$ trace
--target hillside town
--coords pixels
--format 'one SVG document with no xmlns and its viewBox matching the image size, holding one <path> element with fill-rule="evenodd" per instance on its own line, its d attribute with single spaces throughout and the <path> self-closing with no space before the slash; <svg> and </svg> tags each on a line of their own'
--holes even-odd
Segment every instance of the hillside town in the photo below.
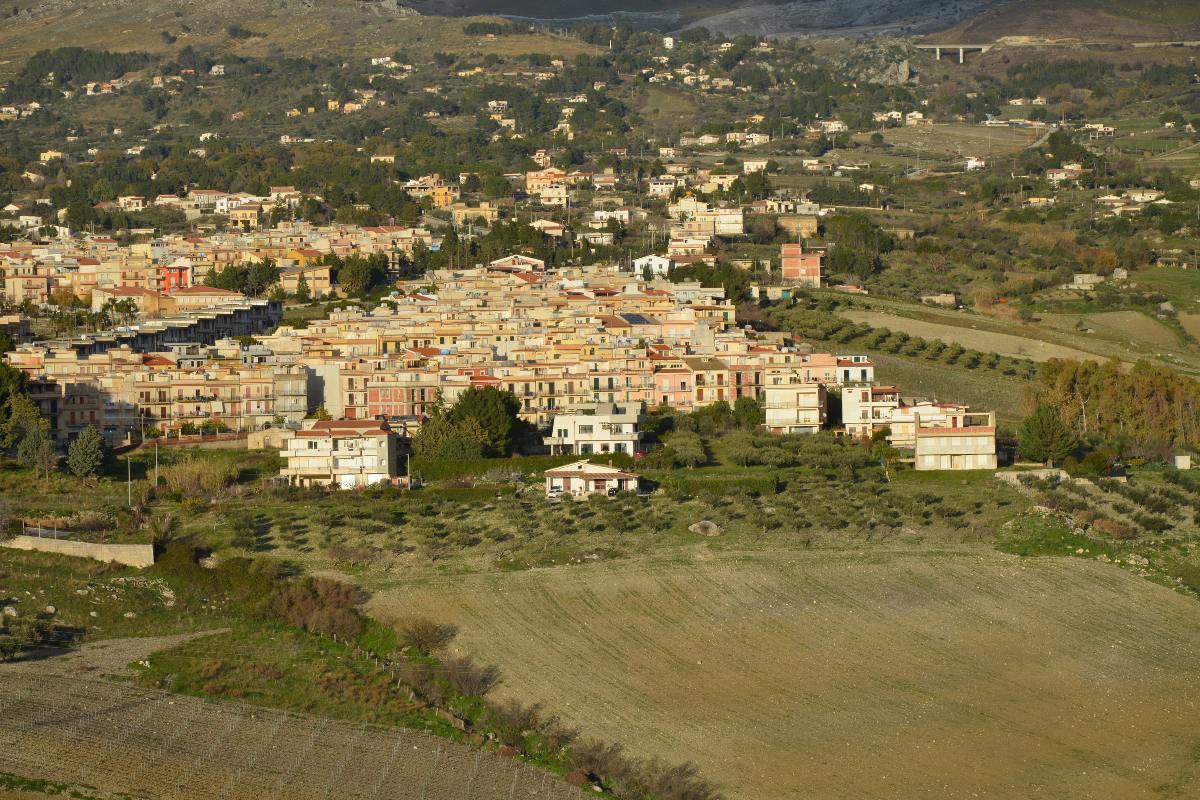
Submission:
<svg viewBox="0 0 1200 800">
<path fill-rule="evenodd" d="M 736 306 L 721 289 L 665 279 L 675 267 L 670 257 L 638 263 L 550 268 L 540 259 L 515 253 L 474 267 L 435 270 L 415 280 L 402 280 L 372 308 L 351 304 L 298 327 L 281 323 L 282 303 L 207 286 L 203 280 L 233 264 L 275 261 L 281 291 L 293 295 L 302 280 L 314 297 L 333 296 L 326 254 L 411 255 L 416 244 L 436 245 L 427 230 L 398 227 L 324 228 L 299 223 L 212 237 L 164 237 L 124 247 L 102 236 L 72 240 L 69 247 L 37 247 L 0 253 L 15 279 L 6 285 L 12 303 L 41 303 L 64 292 L 90 300 L 93 311 L 125 309 L 123 324 L 110 330 L 21 344 L 3 358 L 30 378 L 30 394 L 41 407 L 60 446 L 69 445 L 88 425 L 98 427 L 111 447 L 162 437 L 269 431 L 278 446 L 293 436 L 335 438 L 364 435 L 354 422 L 375 421 L 394 437 L 411 438 L 436 406 L 452 406 L 465 390 L 490 386 L 515 396 L 521 418 L 547 432 L 545 448 L 555 453 L 641 455 L 640 422 L 647 409 L 664 408 L 686 413 L 717 403 L 755 402 L 763 409 L 763 430 L 779 434 L 813 433 L 832 426 L 849 436 L 868 439 L 883 430 L 893 446 L 912 452 L 917 469 L 975 469 L 996 467 L 995 417 L 932 398 L 905 398 L 897 387 L 878 384 L 872 359 L 862 354 L 821 352 L 785 333 L 758 333 L 739 324 Z M 789 285 L 820 287 L 823 253 L 787 243 L 781 247 L 781 267 Z M 370 482 L 399 478 L 400 459 L 388 457 L 388 471 L 361 475 Z M 829 393 L 840 396 L 840 420 L 835 424 L 829 413 Z M 337 474 L 332 447 L 326 447 L 325 477 Z M 314 427 L 317 418 L 346 421 L 346 426 Z"/>
<path fill-rule="evenodd" d="M 0 15 L 0 797 L 220 800 L 761 800 L 1200 797 L 1195 715 L 1200 679 L 1200 5 L 1194 0 L 570 0 L 12 0 Z"/>
</svg>

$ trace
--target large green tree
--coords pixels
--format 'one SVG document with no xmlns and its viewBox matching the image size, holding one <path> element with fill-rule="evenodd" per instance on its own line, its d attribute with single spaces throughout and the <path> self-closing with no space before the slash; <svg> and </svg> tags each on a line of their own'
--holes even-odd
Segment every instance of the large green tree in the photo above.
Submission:
<svg viewBox="0 0 1200 800">
<path fill-rule="evenodd" d="M 506 455 L 511 451 L 515 432 L 518 427 L 519 402 L 513 394 L 493 387 L 471 387 L 460 396 L 450 412 L 450 418 L 455 427 L 464 428 L 469 425 L 468 420 L 473 420 L 486 438 L 483 443 L 486 455 Z"/>
<path fill-rule="evenodd" d="M 48 433 L 49 424 L 38 407 L 22 389 L 8 395 L 4 405 L 5 414 L 0 421 L 0 446 L 7 448 L 19 448 L 23 441 L 36 432 Z M 23 382 L 18 384 L 23 388 Z"/>
<path fill-rule="evenodd" d="M 90 479 L 96 476 L 105 459 L 105 443 L 99 430 L 93 425 L 88 425 L 70 445 L 68 449 L 67 463 L 71 473 L 78 477 Z"/>
<path fill-rule="evenodd" d="M 25 373 L 6 364 L 0 363 L 0 447 L 10 447 L 12 443 L 8 441 L 8 422 L 11 416 L 13 398 L 19 395 L 28 399 L 25 393 L 27 378 Z"/>
<path fill-rule="evenodd" d="M 702 440 L 698 433 L 685 430 L 676 430 L 664 438 L 664 446 L 671 456 L 673 463 L 690 469 L 705 464 L 709 459 Z"/>
<path fill-rule="evenodd" d="M 1039 405 L 1035 410 L 1024 422 L 1021 428 L 1019 446 L 1022 457 L 1051 464 L 1063 460 L 1074 450 L 1077 444 L 1076 437 L 1064 423 L 1056 409 L 1047 405 Z"/>
</svg>

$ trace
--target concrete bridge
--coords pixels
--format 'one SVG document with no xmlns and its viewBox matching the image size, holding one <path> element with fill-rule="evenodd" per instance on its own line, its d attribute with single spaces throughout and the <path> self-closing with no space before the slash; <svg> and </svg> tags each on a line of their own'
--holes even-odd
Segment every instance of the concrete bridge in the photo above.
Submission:
<svg viewBox="0 0 1200 800">
<path fill-rule="evenodd" d="M 916 49 L 935 53 L 937 60 L 941 59 L 943 51 L 952 55 L 956 50 L 959 64 L 965 63 L 967 52 L 974 52 L 986 53 L 996 45 L 992 44 L 916 44 Z"/>
</svg>

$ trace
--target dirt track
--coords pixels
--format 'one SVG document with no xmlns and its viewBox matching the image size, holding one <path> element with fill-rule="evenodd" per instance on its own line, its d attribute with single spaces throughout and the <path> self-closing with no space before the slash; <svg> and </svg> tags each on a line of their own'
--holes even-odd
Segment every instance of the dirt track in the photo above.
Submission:
<svg viewBox="0 0 1200 800">
<path fill-rule="evenodd" d="M 615 563 L 497 575 L 433 578 L 423 587 L 377 592 L 375 609 L 409 614 L 415 609 L 461 624 L 463 648 L 505 667 L 505 692 L 545 703 L 590 733 L 626 743 L 637 752 L 699 762 L 706 776 L 725 784 L 731 797 L 748 800 L 795 798 L 1134 798 L 1159 796 L 1153 787 L 1175 786 L 1177 797 L 1200 796 L 1200 730 L 1195 723 L 1200 691 L 1200 603 L 1108 566 L 1068 559 L 1021 560 L 982 549 L 947 554 L 765 553 L 691 563 Z"/>
</svg>

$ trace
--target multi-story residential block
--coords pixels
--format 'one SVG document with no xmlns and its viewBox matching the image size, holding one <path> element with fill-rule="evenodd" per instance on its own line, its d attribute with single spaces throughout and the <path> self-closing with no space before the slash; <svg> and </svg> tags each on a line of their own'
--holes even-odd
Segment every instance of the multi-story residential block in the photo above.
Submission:
<svg viewBox="0 0 1200 800">
<path fill-rule="evenodd" d="M 631 454 L 640 451 L 642 437 L 639 427 L 643 414 L 643 406 L 639 403 L 635 405 L 622 405 L 603 403 L 573 409 L 555 414 L 550 424 L 550 435 L 543 440 L 552 454 L 569 454 L 584 455 L 618 453 Z"/>
<path fill-rule="evenodd" d="M 827 394 L 824 384 L 806 381 L 802 371 L 792 368 L 767 368 L 762 389 L 765 418 L 764 426 L 767 431 L 778 434 L 808 434 L 815 433 L 824 427 L 827 417 Z"/>
<path fill-rule="evenodd" d="M 781 276 L 784 282 L 803 288 L 821 288 L 825 282 L 825 261 L 823 252 L 811 250 L 806 251 L 803 244 L 782 244 L 781 253 Z"/>
<path fill-rule="evenodd" d="M 968 406 L 960 404 L 944 404 L 923 400 L 910 405 L 903 405 L 892 411 L 888 426 L 889 431 L 889 441 L 894 447 L 912 450 L 916 445 L 918 419 L 925 428 L 939 427 L 948 429 L 958 427 L 965 416 L 971 413 Z"/>
<path fill-rule="evenodd" d="M 951 415 L 950 426 L 936 425 L 926 425 L 919 413 L 915 415 L 914 465 L 917 470 L 950 470 L 997 469 L 995 414 L 990 413 Z"/>
<path fill-rule="evenodd" d="M 864 384 L 845 388 L 841 391 L 841 403 L 842 421 L 847 435 L 858 438 L 869 438 L 878 431 L 889 428 L 894 414 L 901 406 L 900 392 L 896 387 L 874 386 Z"/>
<path fill-rule="evenodd" d="M 280 454 L 286 461 L 279 474 L 293 485 L 308 487 L 320 486 L 339 489 L 353 489 L 391 482 L 400 475 L 398 439 L 385 422 L 371 421 L 327 420 L 317 421 L 295 433 Z"/>
</svg>

